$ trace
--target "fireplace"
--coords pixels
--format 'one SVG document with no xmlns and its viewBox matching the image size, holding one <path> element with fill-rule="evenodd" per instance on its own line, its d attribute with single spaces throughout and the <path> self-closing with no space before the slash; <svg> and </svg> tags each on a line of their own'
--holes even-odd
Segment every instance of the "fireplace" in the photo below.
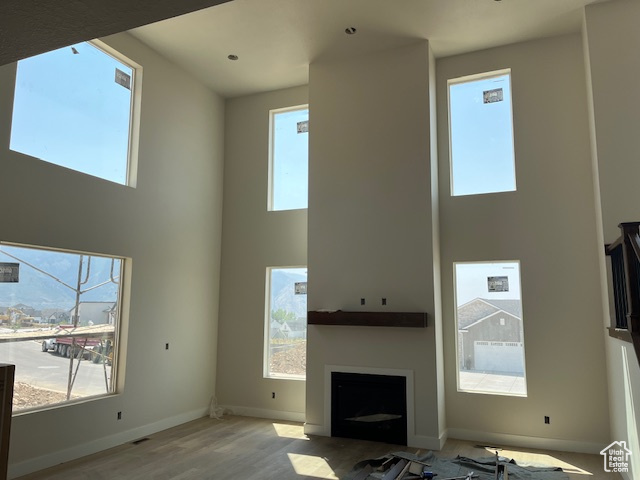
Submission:
<svg viewBox="0 0 640 480">
<path fill-rule="evenodd" d="M 339 372 L 333 371 L 331 375 L 331 435 L 334 436 L 384 442 L 401 445 L 407 445 L 407 378 L 403 376 Z"/>
</svg>

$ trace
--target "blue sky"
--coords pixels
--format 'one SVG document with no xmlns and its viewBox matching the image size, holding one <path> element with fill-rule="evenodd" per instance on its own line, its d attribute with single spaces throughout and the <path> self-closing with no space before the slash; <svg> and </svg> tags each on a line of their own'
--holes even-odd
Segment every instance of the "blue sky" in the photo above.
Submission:
<svg viewBox="0 0 640 480">
<path fill-rule="evenodd" d="M 464 195 L 516 190 L 511 102 L 511 94 L 509 74 L 461 83 L 451 83 L 449 91 L 451 138 L 451 151 L 452 195 Z M 503 101 L 492 103 L 484 103 L 483 92 L 500 88 L 503 90 Z"/>
<path fill-rule="evenodd" d="M 20 61 L 18 67 L 14 103 L 10 149 L 59 165 L 122 184 L 126 184 L 129 140 L 131 101 L 131 91 L 115 82 L 115 72 L 117 68 L 129 75 L 133 74 L 132 69 L 88 43 L 80 43 Z"/>
<path fill-rule="evenodd" d="M 456 305 L 460 306 L 476 298 L 496 299 L 521 299 L 520 272 L 520 267 L 519 262 L 476 262 L 472 263 L 456 263 L 454 266 L 456 289 Z M 508 276 L 509 292 L 489 292 L 487 279 L 492 276 Z"/>
<path fill-rule="evenodd" d="M 273 177 L 272 210 L 285 210 L 307 208 L 308 202 L 308 143 L 309 133 L 298 133 L 297 124 L 309 120 L 309 110 L 307 108 L 300 110 L 295 110 L 275 113 L 273 119 L 274 142 L 273 149 Z"/>
</svg>

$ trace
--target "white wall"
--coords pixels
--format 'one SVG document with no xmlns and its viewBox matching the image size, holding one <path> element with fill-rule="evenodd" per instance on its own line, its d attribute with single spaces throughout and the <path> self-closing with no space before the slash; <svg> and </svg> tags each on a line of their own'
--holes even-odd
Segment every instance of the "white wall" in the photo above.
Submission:
<svg viewBox="0 0 640 480">
<path fill-rule="evenodd" d="M 144 68 L 137 188 L 124 187 L 8 151 L 12 88 L 2 88 L 0 101 L 0 202 L 3 206 L 0 239 L 6 241 L 117 255 L 132 259 L 127 339 L 125 384 L 121 393 L 110 397 L 13 417 L 9 471 L 15 476 L 110 447 L 205 414 L 215 385 L 222 200 L 224 105 L 222 99 L 125 33 L 104 40 Z M 15 65 L 0 67 L 0 85 L 13 85 Z M 116 421 L 117 411 L 122 411 L 123 420 Z"/>
<path fill-rule="evenodd" d="M 307 86 L 227 100 L 226 109 L 223 245 L 223 256 L 221 274 L 221 293 L 218 359 L 219 368 L 217 382 L 218 402 L 236 413 L 275 418 L 304 420 L 305 400 L 305 381 L 263 378 L 266 268 L 274 266 L 305 266 L 307 261 L 307 209 L 267 212 L 269 133 L 269 110 L 307 104 Z M 272 400 L 272 392 L 276 392 L 276 398 Z"/>
<path fill-rule="evenodd" d="M 598 452 L 608 444 L 609 428 L 604 342 L 602 330 L 598 256 L 603 247 L 596 240 L 596 218 L 590 155 L 584 68 L 580 35 L 572 35 L 513 45 L 437 60 L 442 274 L 447 420 L 451 437 L 580 451 Z M 523 398 L 457 392 L 456 381 L 454 298 L 453 293 L 453 261 L 520 260 L 528 396 Z M 512 80 L 517 192 L 459 197 L 450 197 L 447 79 L 511 67 Z M 550 416 L 551 424 L 544 425 L 544 416 Z"/>
<path fill-rule="evenodd" d="M 360 311 L 406 311 L 429 312 L 429 327 L 422 329 L 387 327 L 309 326 L 307 372 L 307 431 L 328 434 L 330 421 L 325 415 L 325 365 L 353 367 L 406 370 L 413 371 L 415 391 L 415 437 L 409 443 L 438 449 L 445 435 L 437 372 L 436 311 L 434 264 L 431 164 L 430 119 L 430 49 L 426 40 L 408 46 L 341 60 L 322 60 L 311 64 L 309 91 L 311 117 L 308 262 L 309 270 L 309 310 L 336 309 Z M 381 297 L 387 298 L 387 307 L 381 307 Z M 364 307 L 359 304 L 362 297 L 368 302 Z"/>
<path fill-rule="evenodd" d="M 640 174 L 640 164 L 637 160 L 637 153 L 640 149 L 640 97 L 637 93 L 640 74 L 640 58 L 637 53 L 637 47 L 640 43 L 640 31 L 637 27 L 640 16 L 640 6 L 638 2 L 618 0 L 604 4 L 591 6 L 585 10 L 585 54 L 588 59 L 587 77 L 590 82 L 594 155 L 594 167 L 599 173 L 599 181 L 596 186 L 601 206 L 600 238 L 602 243 L 610 243 L 620 236 L 619 223 L 640 220 L 640 192 L 637 185 Z M 611 411 L 611 440 L 626 441 L 632 452 L 632 471 L 625 475 L 628 479 L 634 478 L 633 472 L 640 472 L 640 445 L 638 434 L 640 415 L 640 370 L 636 353 L 630 343 L 606 336 L 610 407 Z M 603 322 L 605 327 L 611 325 L 612 306 L 604 305 Z M 602 259 L 603 296 L 608 297 L 608 281 Z"/>
</svg>

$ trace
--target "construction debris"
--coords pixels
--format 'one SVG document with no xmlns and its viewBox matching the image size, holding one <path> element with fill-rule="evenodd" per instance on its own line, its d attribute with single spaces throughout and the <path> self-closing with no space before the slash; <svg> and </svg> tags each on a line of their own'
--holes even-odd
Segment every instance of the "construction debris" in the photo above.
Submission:
<svg viewBox="0 0 640 480">
<path fill-rule="evenodd" d="M 364 480 L 370 478 L 378 478 L 382 480 L 410 480 L 415 479 L 426 480 L 433 480 L 438 474 L 431 471 L 430 464 L 415 459 L 415 455 L 407 454 L 400 452 L 391 454 L 377 466 L 368 464 L 363 468 L 353 480 Z M 470 471 L 466 476 L 444 478 L 441 480 L 471 480 L 479 477 Z"/>
<path fill-rule="evenodd" d="M 497 450 L 495 453 L 496 462 L 495 479 L 496 480 L 508 480 L 508 475 L 507 466 L 505 463 L 501 463 L 500 460 Z"/>
<path fill-rule="evenodd" d="M 484 457 L 475 459 L 461 456 L 451 459 L 439 458 L 432 451 L 422 455 L 419 451 L 415 453 L 403 452 L 390 453 L 382 457 L 366 460 L 357 463 L 350 474 L 346 475 L 342 480 L 529 480 L 533 478 L 540 480 L 569 480 L 567 474 L 557 467 L 526 467 L 518 465 L 513 459 L 497 456 Z"/>
</svg>

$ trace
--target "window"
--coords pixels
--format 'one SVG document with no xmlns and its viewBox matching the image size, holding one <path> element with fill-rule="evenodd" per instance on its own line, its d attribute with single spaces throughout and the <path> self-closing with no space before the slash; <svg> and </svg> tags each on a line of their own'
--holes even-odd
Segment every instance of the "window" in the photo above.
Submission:
<svg viewBox="0 0 640 480">
<path fill-rule="evenodd" d="M 523 323 L 520 280 L 520 264 L 516 261 L 509 262 L 496 262 L 454 263 L 456 309 L 458 391 L 521 396 L 527 396 L 526 384 Z"/>
<path fill-rule="evenodd" d="M 306 295 L 307 279 L 307 268 L 267 268 L 265 350 L 264 377 L 302 379 L 306 378 L 307 299 Z"/>
<path fill-rule="evenodd" d="M 0 361 L 15 364 L 14 411 L 19 412 L 91 397 L 115 393 L 122 284 L 123 259 L 119 258 L 57 251 L 39 248 L 0 244 Z"/>
<path fill-rule="evenodd" d="M 308 143 L 309 111 L 307 106 L 276 110 L 271 110 L 270 115 L 270 145 L 269 192 L 268 209 L 272 211 L 308 208 Z"/>
<path fill-rule="evenodd" d="M 451 173 L 451 190 L 453 196 L 512 191 L 516 191 L 515 165 L 512 114 L 510 70 L 454 79 L 448 81 L 449 99 Z"/>
<path fill-rule="evenodd" d="M 13 111 L 10 144 L 12 150 L 58 165 L 121 184 L 131 184 L 129 173 L 131 150 L 132 109 L 135 69 L 110 55 L 93 44 L 84 42 L 18 61 Z"/>
</svg>

